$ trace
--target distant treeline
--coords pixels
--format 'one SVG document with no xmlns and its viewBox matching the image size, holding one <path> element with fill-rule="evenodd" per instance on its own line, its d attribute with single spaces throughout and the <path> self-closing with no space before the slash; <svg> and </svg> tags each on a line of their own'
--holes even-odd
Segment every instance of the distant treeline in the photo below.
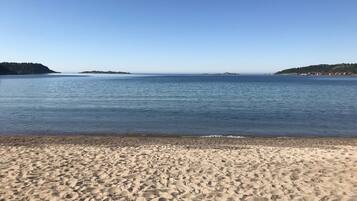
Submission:
<svg viewBox="0 0 357 201">
<path fill-rule="evenodd" d="M 0 75 L 15 75 L 34 74 L 38 74 L 57 73 L 54 71 L 49 69 L 48 67 L 38 63 L 17 63 L 4 62 L 0 63 Z"/>
<path fill-rule="evenodd" d="M 357 64 L 355 63 L 347 64 L 349 63 L 344 63 L 340 64 L 335 64 L 331 65 L 327 64 L 313 65 L 304 67 L 292 68 L 280 71 L 275 74 L 298 74 L 303 75 L 301 74 L 311 75 L 309 74 L 318 75 L 353 75 L 357 74 Z"/>
</svg>

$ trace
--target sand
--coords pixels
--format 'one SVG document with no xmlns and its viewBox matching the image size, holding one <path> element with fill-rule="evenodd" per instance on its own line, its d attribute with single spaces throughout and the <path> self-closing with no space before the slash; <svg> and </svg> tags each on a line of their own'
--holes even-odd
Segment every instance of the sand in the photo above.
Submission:
<svg viewBox="0 0 357 201">
<path fill-rule="evenodd" d="M 161 200 L 259 200 L 357 200 L 357 138 L 303 138 L 299 139 L 259 138 L 229 139 L 214 138 L 116 137 L 0 137 L 0 200 Z"/>
</svg>

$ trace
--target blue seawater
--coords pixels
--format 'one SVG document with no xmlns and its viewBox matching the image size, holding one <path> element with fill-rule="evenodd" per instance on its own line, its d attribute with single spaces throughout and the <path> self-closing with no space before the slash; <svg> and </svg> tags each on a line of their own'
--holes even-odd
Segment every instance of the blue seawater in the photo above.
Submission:
<svg viewBox="0 0 357 201">
<path fill-rule="evenodd" d="M 52 74 L 48 75 L 0 76 L 0 135 L 23 134 L 140 134 L 155 135 L 159 134 L 172 135 L 222 135 L 253 136 L 357 136 L 357 77 L 315 77 L 293 76 L 255 75 L 226 76 L 222 75 L 107 75 Z"/>
</svg>

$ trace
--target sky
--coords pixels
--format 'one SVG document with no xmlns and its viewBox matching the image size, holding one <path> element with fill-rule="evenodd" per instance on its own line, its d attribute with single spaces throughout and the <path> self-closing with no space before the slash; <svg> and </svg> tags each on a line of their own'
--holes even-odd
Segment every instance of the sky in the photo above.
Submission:
<svg viewBox="0 0 357 201">
<path fill-rule="evenodd" d="M 140 73 L 219 73 L 224 72 L 247 73 L 271 73 L 286 68 L 325 63 L 357 63 L 357 0 L 227 0 L 57 0 L 0 0 L 0 61 L 23 62 L 36 62 L 41 63 L 57 71 L 66 72 L 75 72 L 87 70 L 114 70 Z"/>
</svg>

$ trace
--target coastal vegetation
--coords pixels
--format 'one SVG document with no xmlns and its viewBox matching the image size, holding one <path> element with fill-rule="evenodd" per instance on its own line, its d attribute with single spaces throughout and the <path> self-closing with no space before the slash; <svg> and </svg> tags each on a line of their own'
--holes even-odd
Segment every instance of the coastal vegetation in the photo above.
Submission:
<svg viewBox="0 0 357 201">
<path fill-rule="evenodd" d="M 357 64 L 355 63 L 347 64 L 349 63 L 343 63 L 339 64 L 335 64 L 331 65 L 327 64 L 312 65 L 304 67 L 292 68 L 283 70 L 276 73 L 277 74 L 287 74 L 308 75 L 328 75 L 332 76 L 339 75 L 357 75 Z"/>
<path fill-rule="evenodd" d="M 0 75 L 17 75 L 34 74 L 38 74 L 57 73 L 42 64 L 38 63 L 21 63 L 7 62 L 3 62 L 1 63 L 0 64 Z"/>
</svg>

